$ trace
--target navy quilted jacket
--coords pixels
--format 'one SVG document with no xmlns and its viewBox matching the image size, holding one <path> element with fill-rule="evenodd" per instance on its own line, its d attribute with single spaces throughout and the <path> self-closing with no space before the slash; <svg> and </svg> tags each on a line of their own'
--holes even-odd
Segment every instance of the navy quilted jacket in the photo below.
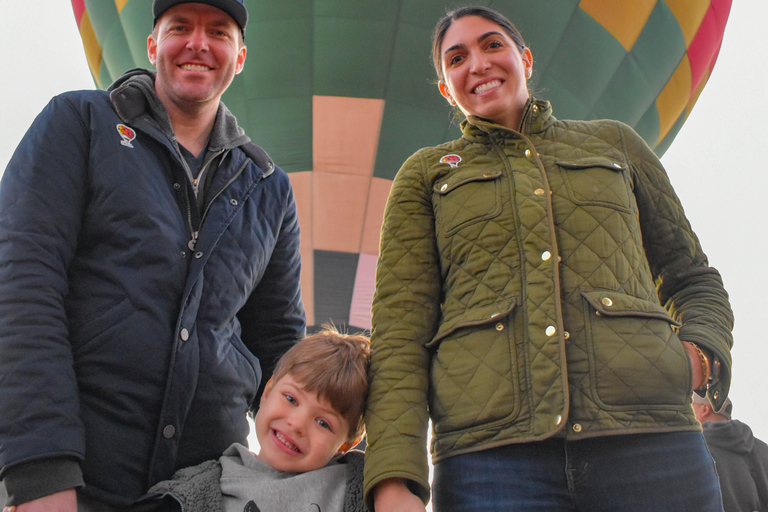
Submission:
<svg viewBox="0 0 768 512">
<path fill-rule="evenodd" d="M 233 442 L 244 443 L 249 430 L 245 413 L 254 406 L 262 375 L 270 373 L 277 358 L 306 331 L 300 292 L 299 226 L 289 177 L 250 142 L 221 104 L 206 156 L 217 169 L 208 183 L 205 205 L 199 210 L 167 118 L 151 90 L 151 74 L 137 70 L 120 80 L 118 90 L 72 92 L 55 97 L 34 122 L 10 162 L 0 185 L 0 462 L 4 474 L 25 463 L 64 456 L 81 462 L 87 492 L 99 499 L 118 504 L 131 502 L 156 482 L 170 478 L 176 469 L 218 457 Z"/>
</svg>

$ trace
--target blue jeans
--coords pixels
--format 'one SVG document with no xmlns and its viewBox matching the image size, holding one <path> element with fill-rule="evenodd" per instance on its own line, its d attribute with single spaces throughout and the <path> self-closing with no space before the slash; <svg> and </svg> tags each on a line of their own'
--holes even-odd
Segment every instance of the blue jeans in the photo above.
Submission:
<svg viewBox="0 0 768 512">
<path fill-rule="evenodd" d="M 575 441 L 556 439 L 506 446 L 448 458 L 434 465 L 433 508 L 435 512 L 662 512 L 723 512 L 721 494 L 713 462 L 700 432 L 676 432 L 672 433 L 611 436 Z"/>
</svg>

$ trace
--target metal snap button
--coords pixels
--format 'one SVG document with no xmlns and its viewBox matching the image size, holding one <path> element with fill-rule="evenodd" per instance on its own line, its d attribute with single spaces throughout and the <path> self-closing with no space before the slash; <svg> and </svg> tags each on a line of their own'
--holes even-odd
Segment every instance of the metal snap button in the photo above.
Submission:
<svg viewBox="0 0 768 512">
<path fill-rule="evenodd" d="M 171 439 L 175 434 L 175 427 L 171 425 L 167 425 L 163 430 L 163 436 L 167 439 Z"/>
</svg>

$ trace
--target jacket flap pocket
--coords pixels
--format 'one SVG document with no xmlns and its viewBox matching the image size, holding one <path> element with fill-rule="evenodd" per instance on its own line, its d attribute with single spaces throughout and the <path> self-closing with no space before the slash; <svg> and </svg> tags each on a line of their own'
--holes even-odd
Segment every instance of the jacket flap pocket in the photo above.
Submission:
<svg viewBox="0 0 768 512">
<path fill-rule="evenodd" d="M 627 170 L 627 165 L 625 162 L 607 159 L 603 157 L 589 157 L 587 158 L 578 159 L 567 161 L 557 161 L 556 164 L 564 169 L 576 170 L 599 167 L 615 171 L 623 171 Z"/>
<path fill-rule="evenodd" d="M 430 348 L 434 348 L 439 345 L 443 339 L 460 329 L 470 327 L 478 327 L 497 322 L 507 317 L 512 313 L 516 306 L 516 299 L 512 298 L 510 302 L 495 302 L 483 307 L 476 307 L 452 318 L 442 323 L 433 339 L 424 346 Z"/>
<path fill-rule="evenodd" d="M 595 309 L 599 314 L 607 316 L 631 316 L 660 319 L 676 326 L 682 325 L 673 319 L 664 307 L 657 303 L 612 290 L 581 290 L 581 294 Z"/>
<path fill-rule="evenodd" d="M 490 181 L 498 179 L 502 174 L 502 169 L 496 169 L 484 170 L 481 168 L 466 168 L 459 171 L 455 171 L 451 172 L 436 182 L 433 188 L 434 192 L 441 195 L 444 195 L 465 184 L 473 182 Z"/>
</svg>

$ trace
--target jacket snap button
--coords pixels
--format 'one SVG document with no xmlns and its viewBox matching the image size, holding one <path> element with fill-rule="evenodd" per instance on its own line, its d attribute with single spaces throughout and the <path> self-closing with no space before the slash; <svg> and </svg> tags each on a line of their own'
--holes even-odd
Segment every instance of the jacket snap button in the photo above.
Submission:
<svg viewBox="0 0 768 512">
<path fill-rule="evenodd" d="M 174 182 L 173 187 L 175 190 L 179 190 L 181 187 L 179 183 L 175 183 Z"/>
<path fill-rule="evenodd" d="M 194 253 L 196 254 L 194 255 L 196 259 L 200 259 L 203 255 L 203 253 L 198 251 L 198 252 Z"/>
<path fill-rule="evenodd" d="M 577 433 L 581 432 L 582 430 L 582 426 L 579 424 L 574 424 L 573 427 L 573 431 Z"/>
<path fill-rule="evenodd" d="M 541 259 L 544 261 L 548 261 L 551 257 L 552 255 L 550 251 L 544 251 L 541 256 Z"/>
<path fill-rule="evenodd" d="M 540 188 L 538 188 L 534 190 L 535 195 L 539 196 L 544 195 L 544 190 Z"/>
<path fill-rule="evenodd" d="M 234 206 L 235 206 L 239 203 L 238 202 L 237 200 L 233 198 L 234 199 L 230 199 L 230 204 Z"/>
<path fill-rule="evenodd" d="M 526 149 L 525 152 L 525 154 L 526 158 L 530 159 L 531 157 L 531 153 L 530 149 Z"/>
<path fill-rule="evenodd" d="M 175 434 L 175 427 L 171 425 L 167 425 L 163 430 L 163 436 L 167 439 L 171 439 Z"/>
<path fill-rule="evenodd" d="M 533 105 L 532 109 L 534 112 L 538 112 L 538 107 L 537 105 Z"/>
<path fill-rule="evenodd" d="M 608 297 L 604 297 L 601 301 L 603 305 L 607 307 L 611 307 L 613 304 L 612 300 Z"/>
<path fill-rule="evenodd" d="M 568 340 L 570 337 L 570 333 L 568 331 L 564 331 L 563 336 L 564 340 Z"/>
<path fill-rule="evenodd" d="M 497 323 L 495 327 L 497 331 L 502 331 L 504 329 L 504 325 L 501 323 Z"/>
<path fill-rule="evenodd" d="M 182 328 L 180 332 L 180 339 L 183 341 L 187 341 L 189 338 L 189 332 L 186 328 Z"/>
<path fill-rule="evenodd" d="M 551 337 L 555 335 L 557 331 L 555 326 L 549 325 L 545 330 L 545 334 L 549 337 Z"/>
<path fill-rule="evenodd" d="M 562 421 L 562 417 L 561 415 L 557 415 L 555 418 L 555 425 L 560 425 Z"/>
<path fill-rule="evenodd" d="M 446 189 L 447 191 L 447 184 L 443 184 L 440 189 L 440 190 L 444 192 Z"/>
</svg>

